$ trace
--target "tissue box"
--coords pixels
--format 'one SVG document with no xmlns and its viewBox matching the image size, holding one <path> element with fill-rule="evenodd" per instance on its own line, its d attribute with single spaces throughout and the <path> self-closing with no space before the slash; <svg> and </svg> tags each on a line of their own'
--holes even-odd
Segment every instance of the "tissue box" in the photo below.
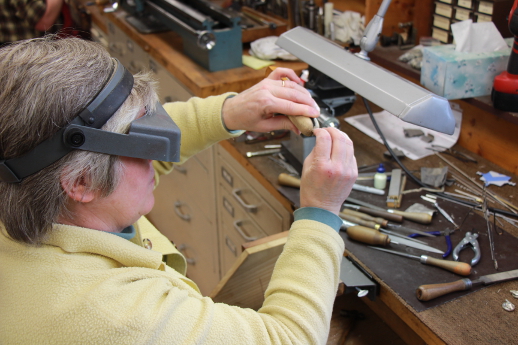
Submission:
<svg viewBox="0 0 518 345">
<path fill-rule="evenodd" d="M 431 91 L 447 99 L 457 99 L 484 96 L 491 94 L 494 78 L 499 74 L 507 69 L 508 59 L 510 54 L 511 48 L 499 51 L 480 53 L 457 53 L 455 50 L 455 45 L 443 45 L 439 46 L 427 47 L 423 49 L 423 56 L 421 72 L 421 84 Z M 505 39 L 509 46 L 512 46 L 513 38 Z"/>
</svg>

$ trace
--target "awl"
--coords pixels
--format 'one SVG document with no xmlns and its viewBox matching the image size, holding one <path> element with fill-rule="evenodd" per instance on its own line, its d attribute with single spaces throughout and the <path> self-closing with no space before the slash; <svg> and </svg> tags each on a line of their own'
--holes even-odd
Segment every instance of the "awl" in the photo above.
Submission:
<svg viewBox="0 0 518 345">
<path fill-rule="evenodd" d="M 460 275 L 467 276 L 471 273 L 471 267 L 468 263 L 446 260 L 438 259 L 425 255 L 418 256 L 391 250 L 375 247 L 370 247 L 377 250 L 378 250 L 405 257 L 417 260 L 426 265 L 430 265 L 442 268 Z"/>
<path fill-rule="evenodd" d="M 421 285 L 416 291 L 417 298 L 422 301 L 426 301 L 457 291 L 462 291 L 471 289 L 473 286 L 482 285 L 480 284 L 486 285 L 518 279 L 518 269 L 515 270 L 492 274 L 480 277 L 474 281 L 466 278 L 450 283 L 437 284 Z"/>
</svg>

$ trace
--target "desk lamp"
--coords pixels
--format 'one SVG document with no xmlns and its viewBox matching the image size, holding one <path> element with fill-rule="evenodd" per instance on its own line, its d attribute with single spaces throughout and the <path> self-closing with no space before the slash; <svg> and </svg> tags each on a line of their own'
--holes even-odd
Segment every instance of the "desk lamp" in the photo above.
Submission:
<svg viewBox="0 0 518 345">
<path fill-rule="evenodd" d="M 342 47 L 310 30 L 300 27 L 296 27 L 286 32 L 279 37 L 276 44 L 316 69 L 325 74 L 386 110 L 404 121 L 451 135 L 455 128 L 455 120 L 452 114 L 449 101 L 370 62 L 367 53 L 375 48 L 383 23 L 383 18 L 391 0 L 383 0 L 377 14 L 368 25 L 360 42 L 361 52 L 355 55 L 347 51 Z"/>
</svg>

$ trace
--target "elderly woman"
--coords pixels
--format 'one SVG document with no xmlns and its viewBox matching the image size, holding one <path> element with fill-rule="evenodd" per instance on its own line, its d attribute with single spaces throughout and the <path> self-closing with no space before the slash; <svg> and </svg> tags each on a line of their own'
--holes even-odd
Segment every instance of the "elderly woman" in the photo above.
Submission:
<svg viewBox="0 0 518 345">
<path fill-rule="evenodd" d="M 147 132 L 149 119 L 157 120 L 174 138 L 174 121 L 181 131 L 180 163 L 218 141 L 240 135 L 242 130 L 267 131 L 278 129 L 296 129 L 286 117 L 273 114 L 317 116 L 318 112 L 309 94 L 295 81 L 299 80 L 292 70 L 278 68 L 266 79 L 246 91 L 164 105 L 167 115 L 157 101 L 153 82 L 146 73 L 132 76 L 98 44 L 73 38 L 58 40 L 48 37 L 17 43 L 0 49 L 0 226 L 0 344 L 78 344 L 202 344 L 313 344 L 326 342 L 344 245 L 338 233 L 341 222 L 337 215 L 357 175 L 352 143 L 346 134 L 332 128 L 315 130 L 316 146 L 305 162 L 301 183 L 301 207 L 295 213 L 288 240 L 274 270 L 262 308 L 256 311 L 214 302 L 200 294 L 195 283 L 185 276 L 185 259 L 177 251 L 166 266 L 160 253 L 143 247 L 138 233 L 157 231 L 143 216 L 153 208 L 153 190 L 159 174 L 171 170 L 171 163 L 153 161 L 156 152 L 134 145 L 119 144 L 128 137 L 133 140 L 139 123 Z M 90 140 L 90 134 L 108 139 Z M 281 82 L 281 77 L 288 77 L 291 81 Z"/>
</svg>

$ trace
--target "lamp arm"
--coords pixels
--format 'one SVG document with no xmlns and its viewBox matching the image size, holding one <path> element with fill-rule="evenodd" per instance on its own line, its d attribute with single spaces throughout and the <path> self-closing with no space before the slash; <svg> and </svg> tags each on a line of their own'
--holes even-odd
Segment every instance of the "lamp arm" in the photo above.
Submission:
<svg viewBox="0 0 518 345">
<path fill-rule="evenodd" d="M 392 0 L 383 0 L 377 13 L 371 20 L 367 26 L 364 32 L 363 36 L 360 41 L 360 45 L 361 51 L 356 55 L 366 60 L 370 60 L 367 53 L 373 50 L 376 46 L 378 42 L 383 26 L 384 17 L 389 6 Z"/>
</svg>

